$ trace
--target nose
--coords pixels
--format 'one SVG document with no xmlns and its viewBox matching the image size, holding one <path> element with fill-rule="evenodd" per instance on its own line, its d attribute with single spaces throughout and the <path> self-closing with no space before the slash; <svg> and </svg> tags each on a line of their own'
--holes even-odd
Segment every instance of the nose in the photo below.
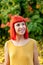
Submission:
<svg viewBox="0 0 43 65">
<path fill-rule="evenodd" d="M 20 25 L 20 29 L 21 28 L 24 26 Z"/>
</svg>

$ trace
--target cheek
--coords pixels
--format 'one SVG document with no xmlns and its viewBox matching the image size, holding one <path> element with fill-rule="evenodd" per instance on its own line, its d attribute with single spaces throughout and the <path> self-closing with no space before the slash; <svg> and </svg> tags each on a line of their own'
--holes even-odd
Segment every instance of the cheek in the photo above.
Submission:
<svg viewBox="0 0 43 65">
<path fill-rule="evenodd" d="M 26 29 L 26 26 L 24 24 L 23 28 Z"/>
<path fill-rule="evenodd" d="M 18 27 L 16 25 L 15 27 L 15 32 L 19 31 L 18 30 Z"/>
</svg>

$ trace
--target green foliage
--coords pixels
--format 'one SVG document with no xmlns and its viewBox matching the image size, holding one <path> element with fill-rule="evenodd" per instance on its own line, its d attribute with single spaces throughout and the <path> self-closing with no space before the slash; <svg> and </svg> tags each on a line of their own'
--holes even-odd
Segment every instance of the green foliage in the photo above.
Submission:
<svg viewBox="0 0 43 65">
<path fill-rule="evenodd" d="M 42 3 L 43 1 L 41 0 L 40 1 L 36 0 L 37 1 L 32 0 L 28 2 L 30 3 L 29 4 L 32 8 L 29 12 L 29 17 L 31 18 L 31 22 L 28 23 L 27 21 L 27 24 L 30 37 L 35 39 L 38 40 L 42 40 L 43 38 L 43 10 L 42 12 L 43 6 L 42 7 L 43 4 Z M 31 14 L 31 12 L 32 12 L 32 13 Z"/>
<path fill-rule="evenodd" d="M 43 30 L 43 0 L 0 0 L 0 26 L 3 22 L 5 24 L 9 21 L 10 21 L 9 17 L 8 16 L 9 14 L 16 15 L 14 14 L 20 15 L 24 17 L 29 17 L 31 20 L 31 22 L 27 22 L 27 25 L 29 33 L 29 37 L 33 38 L 37 40 L 39 40 L 43 39 L 43 32 L 42 34 Z M 2 28 L 4 29 L 6 28 Z M 0 31 L 1 31 L 1 30 L 0 29 Z M 6 31 L 7 30 L 5 30 L 5 31 Z M 4 33 L 3 32 L 3 34 L 4 34 Z M 3 38 L 3 35 L 2 36 Z M 7 36 L 7 35 L 6 34 L 6 36 Z"/>
<path fill-rule="evenodd" d="M 0 3 L 0 11 L 1 15 L 0 13 L 0 18 L 2 21 L 2 23 L 7 23 L 8 19 L 8 14 L 18 14 L 19 16 L 20 12 L 20 4 L 19 3 L 17 4 L 13 3 L 15 2 L 11 0 L 12 1 L 6 0 L 2 0 Z M 15 0 L 15 1 L 16 1 L 17 0 Z"/>
<path fill-rule="evenodd" d="M 40 51 L 42 58 L 43 56 L 43 50 L 42 52 L 43 48 L 43 0 L 0 0 L 0 44 L 3 44 L 4 45 L 6 41 L 10 38 L 10 36 L 8 32 L 8 30 L 11 28 L 7 27 L 1 28 L 1 24 L 4 23 L 6 26 L 6 23 L 10 21 L 10 19 L 8 15 L 10 14 L 15 15 L 15 14 L 20 15 L 24 17 L 26 17 L 30 18 L 31 21 L 26 23 L 27 27 L 28 27 L 29 37 L 35 39 L 39 41 L 39 45 L 41 52 Z M 43 63 L 42 61 L 43 59 L 41 60 L 40 61 L 40 65 L 42 65 Z M 41 42 L 41 43 L 40 44 L 40 42 Z"/>
<path fill-rule="evenodd" d="M 9 27 L 4 27 L 6 28 L 0 28 L 0 44 L 1 44 L 5 45 L 3 44 L 8 40 L 9 36 L 8 29 L 9 31 Z"/>
<path fill-rule="evenodd" d="M 29 23 L 27 22 L 28 29 L 29 31 L 30 37 L 36 39 L 36 40 L 40 40 L 43 39 L 43 18 L 39 16 L 41 15 L 39 13 L 35 13 L 37 12 L 35 11 L 30 18 L 31 18 L 31 22 Z"/>
</svg>

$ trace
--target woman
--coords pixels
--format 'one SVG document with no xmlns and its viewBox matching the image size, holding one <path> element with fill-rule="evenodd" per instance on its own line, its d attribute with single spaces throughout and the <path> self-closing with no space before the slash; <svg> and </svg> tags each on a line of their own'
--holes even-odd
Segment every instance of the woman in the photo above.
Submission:
<svg viewBox="0 0 43 65">
<path fill-rule="evenodd" d="M 5 47 L 5 63 L 3 64 L 8 65 L 39 65 L 38 58 L 37 48 L 36 41 L 30 38 L 28 38 L 28 31 L 26 26 L 26 22 L 25 18 L 21 17 L 23 16 L 18 16 L 16 15 L 11 17 L 10 26 L 10 37 L 11 39 L 10 40 L 6 42 Z"/>
</svg>

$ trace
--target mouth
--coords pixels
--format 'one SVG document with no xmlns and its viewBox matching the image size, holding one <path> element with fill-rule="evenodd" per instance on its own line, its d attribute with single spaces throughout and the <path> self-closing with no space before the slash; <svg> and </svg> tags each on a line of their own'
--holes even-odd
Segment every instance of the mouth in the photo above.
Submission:
<svg viewBox="0 0 43 65">
<path fill-rule="evenodd" d="M 19 29 L 19 32 L 23 33 L 25 30 L 26 29 Z"/>
</svg>

